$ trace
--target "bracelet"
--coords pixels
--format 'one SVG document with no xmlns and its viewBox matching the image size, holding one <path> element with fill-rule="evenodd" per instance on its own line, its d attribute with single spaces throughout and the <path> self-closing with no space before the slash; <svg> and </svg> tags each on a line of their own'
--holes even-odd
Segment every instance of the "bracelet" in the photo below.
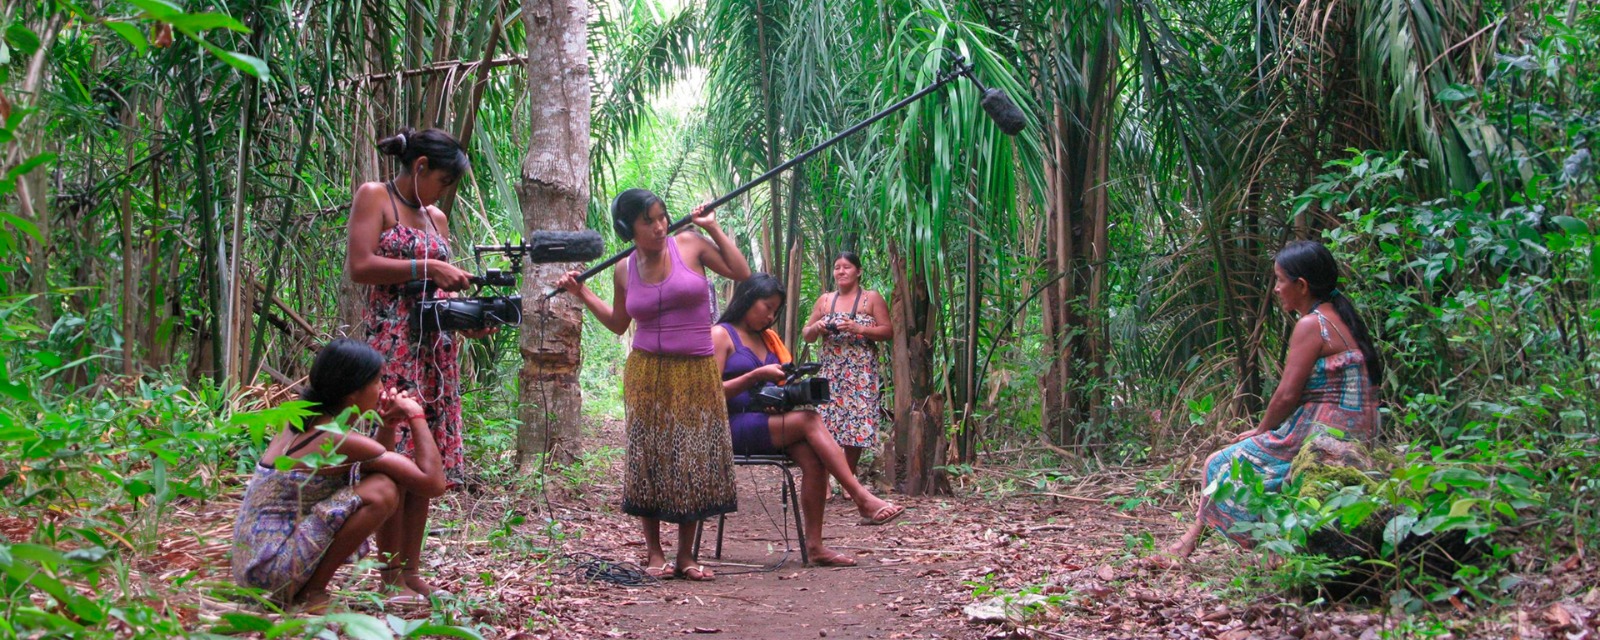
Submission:
<svg viewBox="0 0 1600 640">
<path fill-rule="evenodd" d="M 424 413 L 415 413 L 407 416 L 407 420 L 411 420 L 422 419 L 426 422 L 426 417 Z"/>
<path fill-rule="evenodd" d="M 409 259 L 410 267 L 411 278 L 415 279 L 417 275 L 416 263 L 416 259 Z"/>
</svg>

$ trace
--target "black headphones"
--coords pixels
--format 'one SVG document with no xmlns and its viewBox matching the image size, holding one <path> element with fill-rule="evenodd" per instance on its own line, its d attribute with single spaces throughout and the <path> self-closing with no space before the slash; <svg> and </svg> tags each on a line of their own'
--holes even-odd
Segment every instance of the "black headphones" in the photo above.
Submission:
<svg viewBox="0 0 1600 640">
<path fill-rule="evenodd" d="M 625 241 L 630 241 L 634 239 L 634 234 L 631 223 L 622 219 L 619 215 L 619 203 L 621 196 L 620 193 L 613 201 L 611 209 L 613 225 L 613 230 L 619 238 Z"/>
</svg>

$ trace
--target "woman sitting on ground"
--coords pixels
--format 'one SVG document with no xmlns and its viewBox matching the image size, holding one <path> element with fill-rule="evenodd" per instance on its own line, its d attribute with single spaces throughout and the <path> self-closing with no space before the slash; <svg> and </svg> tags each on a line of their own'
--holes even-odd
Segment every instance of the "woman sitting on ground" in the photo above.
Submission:
<svg viewBox="0 0 1600 640">
<path fill-rule="evenodd" d="M 1207 458 L 1205 486 L 1227 484 L 1234 461 L 1252 466 L 1268 491 L 1276 491 L 1287 478 L 1291 462 L 1303 444 L 1319 433 L 1336 430 L 1339 437 L 1370 441 L 1375 437 L 1377 424 L 1375 391 L 1382 377 L 1382 363 L 1368 335 L 1367 329 L 1348 298 L 1338 290 L 1338 265 L 1329 250 L 1318 242 L 1300 241 L 1289 244 L 1275 256 L 1275 285 L 1273 290 L 1283 308 L 1300 316 L 1292 331 L 1282 377 L 1257 428 L 1237 435 L 1235 443 Z M 1256 516 L 1232 500 L 1217 501 L 1202 495 L 1198 515 L 1184 535 L 1150 560 L 1160 566 L 1171 566 L 1193 552 L 1206 526 L 1212 526 L 1246 548 L 1254 543 L 1247 534 L 1231 531 L 1235 522 L 1258 520 Z"/>
<path fill-rule="evenodd" d="M 750 390 L 766 382 L 781 382 L 787 376 L 782 365 L 788 361 L 787 353 L 777 335 L 768 329 L 778 318 L 786 297 L 782 282 L 768 274 L 758 272 L 736 286 L 731 303 L 711 331 L 716 360 L 723 374 L 734 453 L 744 455 L 787 453 L 804 471 L 799 503 L 811 562 L 823 566 L 854 566 L 856 560 L 822 545 L 822 520 L 828 473 L 837 478 L 860 512 L 864 524 L 882 525 L 902 515 L 905 509 L 872 495 L 851 472 L 843 451 L 814 410 L 795 410 L 774 414 L 763 413 L 751 406 Z"/>
<path fill-rule="evenodd" d="M 287 424 L 268 445 L 246 489 L 234 531 L 232 567 L 236 584 L 264 590 L 278 605 L 303 604 L 307 611 L 321 613 L 329 601 L 326 587 L 339 567 L 364 551 L 365 542 L 385 521 L 398 516 L 400 488 L 433 498 L 444 493 L 446 483 L 441 458 L 418 402 L 408 393 L 381 389 L 380 374 L 385 358 L 364 342 L 343 338 L 326 345 L 316 357 L 302 398 L 316 414 L 301 425 Z M 371 439 L 352 430 L 340 435 L 320 428 L 354 408 L 353 415 L 380 410 L 383 422 Z M 405 423 L 411 426 L 416 461 L 393 451 L 395 426 Z M 326 466 L 310 466 L 302 461 L 308 454 L 332 452 L 344 461 Z"/>
</svg>

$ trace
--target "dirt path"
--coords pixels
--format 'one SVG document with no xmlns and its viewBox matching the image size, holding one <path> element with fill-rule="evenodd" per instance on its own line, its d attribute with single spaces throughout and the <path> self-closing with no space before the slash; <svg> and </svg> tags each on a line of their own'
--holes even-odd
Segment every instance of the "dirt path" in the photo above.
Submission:
<svg viewBox="0 0 1600 640">
<path fill-rule="evenodd" d="M 976 495 L 936 498 L 886 497 L 910 508 L 905 517 L 885 527 L 860 526 L 852 505 L 838 499 L 827 504 L 823 538 L 833 549 L 854 554 L 861 566 L 850 568 L 800 567 L 796 540 L 787 558 L 777 471 L 763 467 L 738 468 L 740 512 L 729 517 L 722 561 L 712 559 L 716 528 L 708 524 L 702 557 L 721 574 L 714 582 L 666 581 L 636 588 L 586 580 L 574 575 L 569 559 L 580 553 L 637 564 L 645 558 L 637 522 L 619 513 L 620 455 L 600 456 L 583 470 L 551 474 L 551 495 L 532 490 L 532 476 L 503 473 L 471 493 L 452 493 L 435 506 L 435 535 L 425 548 L 426 573 L 457 595 L 444 601 L 435 618 L 476 625 L 490 638 L 659 638 L 682 635 L 761 639 L 842 638 L 1052 639 L 1213 638 L 1224 640 L 1362 640 L 1397 637 L 1489 637 L 1562 638 L 1559 629 L 1588 629 L 1600 623 L 1600 595 L 1592 563 L 1562 575 L 1531 575 L 1515 606 L 1486 611 L 1457 606 L 1410 618 L 1385 617 L 1379 608 L 1310 606 L 1264 593 L 1280 593 L 1254 565 L 1254 555 L 1215 540 L 1202 546 L 1193 563 L 1175 571 L 1151 571 L 1137 562 L 1150 544 L 1176 536 L 1179 523 L 1168 510 L 1145 505 L 1125 513 L 1102 498 L 1136 492 L 1126 472 L 1087 479 L 1076 489 L 993 500 Z M 240 607 L 189 591 L 168 592 L 161 584 L 192 572 L 198 583 L 227 581 L 227 547 L 237 497 L 221 497 L 204 505 L 174 506 L 162 528 L 166 542 L 136 563 L 134 578 L 197 621 Z M 375 613 L 371 574 L 343 579 L 339 606 Z M 999 598 L 1036 601 L 1027 611 L 1012 607 L 1005 622 L 974 621 L 964 609 Z M 620 439 L 612 425 L 585 449 L 594 452 Z M 662 538 L 675 539 L 670 524 Z"/>
</svg>

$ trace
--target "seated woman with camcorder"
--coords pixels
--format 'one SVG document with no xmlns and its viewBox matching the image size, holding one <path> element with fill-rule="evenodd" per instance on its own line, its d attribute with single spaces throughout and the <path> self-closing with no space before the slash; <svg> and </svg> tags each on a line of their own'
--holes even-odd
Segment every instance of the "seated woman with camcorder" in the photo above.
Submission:
<svg viewBox="0 0 1600 640">
<path fill-rule="evenodd" d="M 822 518 L 828 473 L 837 478 L 860 512 L 863 524 L 882 525 L 902 515 L 905 509 L 874 496 L 851 474 L 843 452 L 814 410 L 797 408 L 790 403 L 811 399 L 826 403 L 826 380 L 819 378 L 800 379 L 806 369 L 793 376 L 788 352 L 776 334 L 770 330 L 786 299 L 782 282 L 768 274 L 758 272 L 736 286 L 732 300 L 712 331 L 715 358 L 722 372 L 735 454 L 746 455 L 786 453 L 804 472 L 799 502 L 807 539 L 807 551 L 814 564 L 824 566 L 854 566 L 856 559 L 822 546 Z M 804 385 L 796 388 L 766 386 L 781 381 Z"/>
</svg>

